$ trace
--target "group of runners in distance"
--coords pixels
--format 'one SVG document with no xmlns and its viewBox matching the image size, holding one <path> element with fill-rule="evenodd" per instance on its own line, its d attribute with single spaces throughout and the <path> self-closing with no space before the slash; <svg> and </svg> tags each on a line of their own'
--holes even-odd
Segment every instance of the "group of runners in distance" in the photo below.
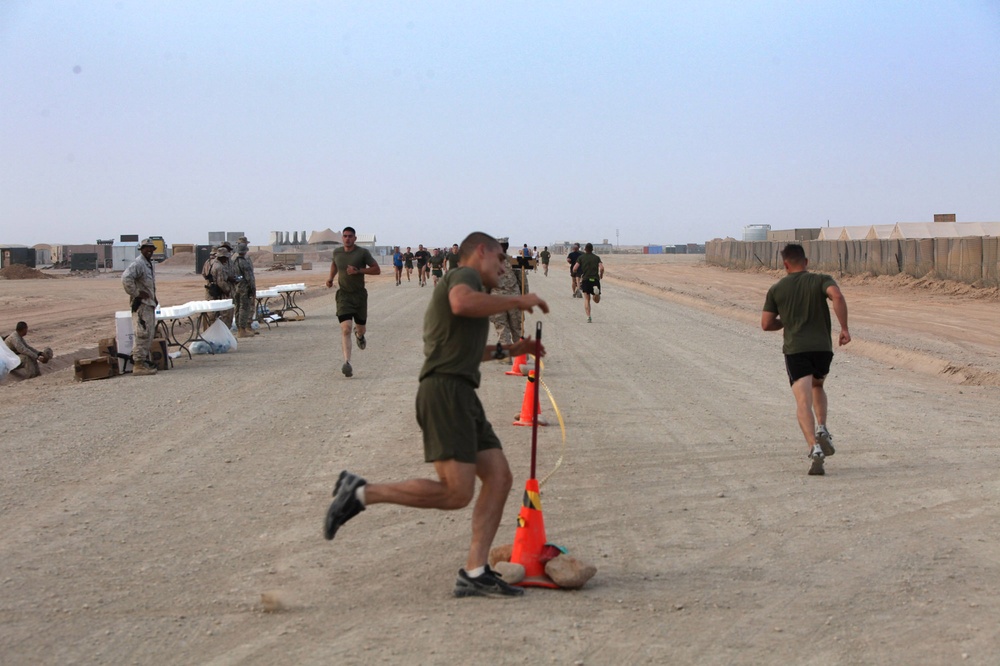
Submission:
<svg viewBox="0 0 1000 666">
<path fill-rule="evenodd" d="M 415 253 L 410 246 L 403 253 L 399 246 L 395 246 L 392 259 L 395 273 L 395 286 L 401 286 L 404 271 L 408 282 L 412 281 L 412 273 L 416 267 L 418 284 L 422 287 L 426 286 L 428 279 L 432 279 L 435 286 L 445 273 L 458 267 L 459 257 L 459 244 L 454 244 L 449 248 L 434 248 L 428 251 L 421 243 Z"/>
<path fill-rule="evenodd" d="M 416 403 L 417 420 L 423 435 L 424 461 L 433 464 L 437 479 L 417 478 L 392 482 L 372 482 L 347 470 L 340 471 L 324 521 L 324 538 L 332 540 L 344 524 L 371 506 L 383 503 L 426 509 L 457 510 L 471 504 L 479 478 L 481 488 L 472 510 L 471 540 L 464 567 L 459 570 L 453 589 L 454 596 L 516 597 L 523 594 L 523 588 L 512 585 L 491 569 L 487 560 L 513 480 L 505 454 L 476 394 L 481 378 L 480 363 L 532 352 L 543 358 L 546 349 L 528 336 L 490 344 L 489 317 L 511 311 L 549 313 L 548 303 L 526 289 L 524 271 L 537 268 L 527 244 L 511 258 L 506 240 L 476 231 L 444 253 L 438 248 L 428 253 L 421 244 L 416 253 L 395 251 L 393 259 L 398 287 L 405 269 L 409 281 L 415 260 L 421 287 L 431 275 L 438 286 L 432 291 L 423 321 L 424 363 L 420 372 Z M 850 343 L 846 301 L 832 276 L 808 272 L 808 260 L 801 245 L 789 244 L 782 252 L 787 275 L 767 292 L 760 325 L 766 331 L 783 331 L 785 364 L 810 462 L 809 476 L 825 475 L 824 461 L 835 452 L 826 422 L 828 403 L 824 385 L 833 358 L 829 300 L 840 325 L 839 345 Z M 351 378 L 352 323 L 358 347 L 364 350 L 367 303 L 364 275 L 379 275 L 380 268 L 368 250 L 356 246 L 354 228 L 343 230 L 344 246 L 334 250 L 328 288 L 337 280 L 337 316 L 340 323 L 345 361 L 341 371 Z M 571 271 L 573 296 L 583 298 L 589 323 L 591 301 L 600 302 L 604 265 L 588 242 L 582 252 L 578 243 L 566 257 Z M 519 271 L 523 287 L 508 294 L 501 287 L 504 280 Z M 547 248 L 538 255 L 546 275 L 550 256 Z"/>
</svg>

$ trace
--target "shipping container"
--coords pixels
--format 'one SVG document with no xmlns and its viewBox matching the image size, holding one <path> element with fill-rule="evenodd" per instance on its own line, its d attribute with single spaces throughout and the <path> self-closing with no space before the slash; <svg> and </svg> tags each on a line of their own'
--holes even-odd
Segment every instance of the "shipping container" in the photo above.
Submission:
<svg viewBox="0 0 1000 666">
<path fill-rule="evenodd" d="M 20 247 L 6 247 L 0 249 L 0 268 L 12 265 L 22 265 L 34 268 L 36 265 L 36 251 L 34 248 Z"/>
<path fill-rule="evenodd" d="M 118 245 L 112 247 L 112 269 L 116 271 L 124 271 L 138 256 L 138 248 L 134 245 Z"/>
</svg>

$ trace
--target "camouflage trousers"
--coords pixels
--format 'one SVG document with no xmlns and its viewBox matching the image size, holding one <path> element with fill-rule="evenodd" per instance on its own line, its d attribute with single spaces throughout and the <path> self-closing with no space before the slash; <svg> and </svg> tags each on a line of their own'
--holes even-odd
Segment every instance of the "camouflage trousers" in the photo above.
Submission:
<svg viewBox="0 0 1000 666">
<path fill-rule="evenodd" d="M 18 376 L 25 378 L 33 378 L 40 375 L 40 368 L 36 357 L 26 354 L 17 354 L 20 360 L 20 364 L 11 371 L 16 372 Z"/>
<path fill-rule="evenodd" d="M 238 329 L 250 328 L 251 321 L 255 319 L 256 307 L 256 302 L 255 294 L 248 289 L 243 289 L 237 288 L 234 294 L 233 299 L 235 310 L 235 318 Z"/>
<path fill-rule="evenodd" d="M 498 335 L 498 339 L 501 344 L 508 345 L 520 339 L 523 313 L 520 310 L 514 309 L 490 316 L 490 320 L 494 325 Z"/>
<path fill-rule="evenodd" d="M 136 365 L 150 361 L 150 351 L 151 343 L 154 337 L 156 325 L 154 306 L 142 304 L 132 316 L 133 323 L 134 337 L 132 354 L 133 364 Z"/>
</svg>

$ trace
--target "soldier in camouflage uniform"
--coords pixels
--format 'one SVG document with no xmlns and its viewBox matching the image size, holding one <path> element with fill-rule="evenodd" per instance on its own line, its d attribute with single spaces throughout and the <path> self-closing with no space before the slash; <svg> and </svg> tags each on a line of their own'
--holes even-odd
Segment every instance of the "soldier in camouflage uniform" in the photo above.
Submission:
<svg viewBox="0 0 1000 666">
<path fill-rule="evenodd" d="M 241 241 L 237 246 L 237 257 L 234 262 L 234 268 L 237 275 L 234 298 L 236 323 L 238 328 L 238 338 L 251 337 L 257 333 L 250 329 L 251 322 L 254 317 L 256 304 L 256 286 L 252 261 L 247 257 L 248 245 Z"/>
<path fill-rule="evenodd" d="M 211 276 L 213 284 L 217 287 L 219 294 L 218 299 L 233 299 L 236 285 L 236 273 L 231 260 L 231 252 L 225 247 L 221 245 L 217 252 L 217 257 L 211 269 Z M 226 310 L 216 316 L 226 322 L 227 326 L 231 327 L 233 322 L 233 310 Z"/>
<path fill-rule="evenodd" d="M 133 313 L 134 342 L 132 352 L 133 366 L 133 375 L 156 375 L 157 369 L 150 359 L 150 348 L 156 325 L 155 313 L 158 302 L 156 296 L 154 271 L 151 257 L 157 247 L 148 239 L 143 239 L 140 244 L 140 255 L 122 274 L 123 288 L 131 298 L 131 309 Z"/>
<path fill-rule="evenodd" d="M 217 248 L 213 248 L 210 253 L 209 257 L 204 264 L 201 271 L 202 275 L 205 280 L 206 300 L 212 300 L 212 283 L 211 270 L 217 256 Z"/>
<path fill-rule="evenodd" d="M 490 316 L 490 320 L 493 324 L 498 334 L 498 341 L 505 345 L 511 344 L 522 338 L 522 324 L 523 316 L 520 309 L 514 309 Z M 516 267 L 510 265 L 510 260 L 508 256 L 508 268 L 500 278 L 498 286 L 493 289 L 490 293 L 502 295 L 520 295 L 529 291 L 526 278 L 523 271 Z M 509 246 L 507 237 L 498 239 L 506 255 Z M 524 282 L 524 288 L 522 292 L 521 283 L 522 278 Z"/>
<path fill-rule="evenodd" d="M 40 375 L 39 363 L 46 364 L 53 356 L 51 348 L 40 351 L 30 346 L 24 339 L 28 332 L 28 324 L 22 321 L 17 323 L 15 330 L 4 339 L 6 345 L 20 360 L 20 365 L 10 371 L 20 377 L 23 370 L 24 378 L 33 378 Z"/>
</svg>

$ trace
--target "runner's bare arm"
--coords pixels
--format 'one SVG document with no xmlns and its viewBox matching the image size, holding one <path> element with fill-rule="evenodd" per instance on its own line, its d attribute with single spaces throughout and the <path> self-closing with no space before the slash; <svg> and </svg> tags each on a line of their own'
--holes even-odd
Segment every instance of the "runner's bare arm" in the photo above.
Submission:
<svg viewBox="0 0 1000 666">
<path fill-rule="evenodd" d="M 337 267 L 335 261 L 331 263 L 331 268 L 328 280 L 327 279 L 326 284 L 327 288 L 332 288 L 334 280 L 337 274 Z"/>
<path fill-rule="evenodd" d="M 534 355 L 536 342 L 529 337 L 512 344 L 505 345 L 501 345 L 502 349 L 508 352 L 507 357 L 516 356 L 529 353 Z M 497 345 L 491 345 L 486 348 L 483 357 L 483 361 L 497 360 L 496 354 Z M 543 357 L 547 354 L 544 345 L 540 345 L 539 356 Z"/>
<path fill-rule="evenodd" d="M 851 337 L 848 326 L 848 312 L 846 300 L 838 286 L 831 286 L 827 288 L 826 293 L 832 302 L 833 309 L 840 325 L 841 330 L 838 339 L 839 346 L 847 345 L 851 340 Z"/>
<path fill-rule="evenodd" d="M 774 331 L 781 330 L 783 326 L 778 314 L 772 312 L 762 311 L 761 326 L 764 331 Z"/>
<path fill-rule="evenodd" d="M 530 313 L 536 305 L 545 313 L 550 312 L 547 303 L 535 294 L 530 292 L 520 296 L 505 296 L 488 294 L 472 289 L 468 284 L 457 284 L 449 290 L 449 302 L 453 315 L 465 317 L 485 317 L 514 309 L 524 310 Z"/>
</svg>

